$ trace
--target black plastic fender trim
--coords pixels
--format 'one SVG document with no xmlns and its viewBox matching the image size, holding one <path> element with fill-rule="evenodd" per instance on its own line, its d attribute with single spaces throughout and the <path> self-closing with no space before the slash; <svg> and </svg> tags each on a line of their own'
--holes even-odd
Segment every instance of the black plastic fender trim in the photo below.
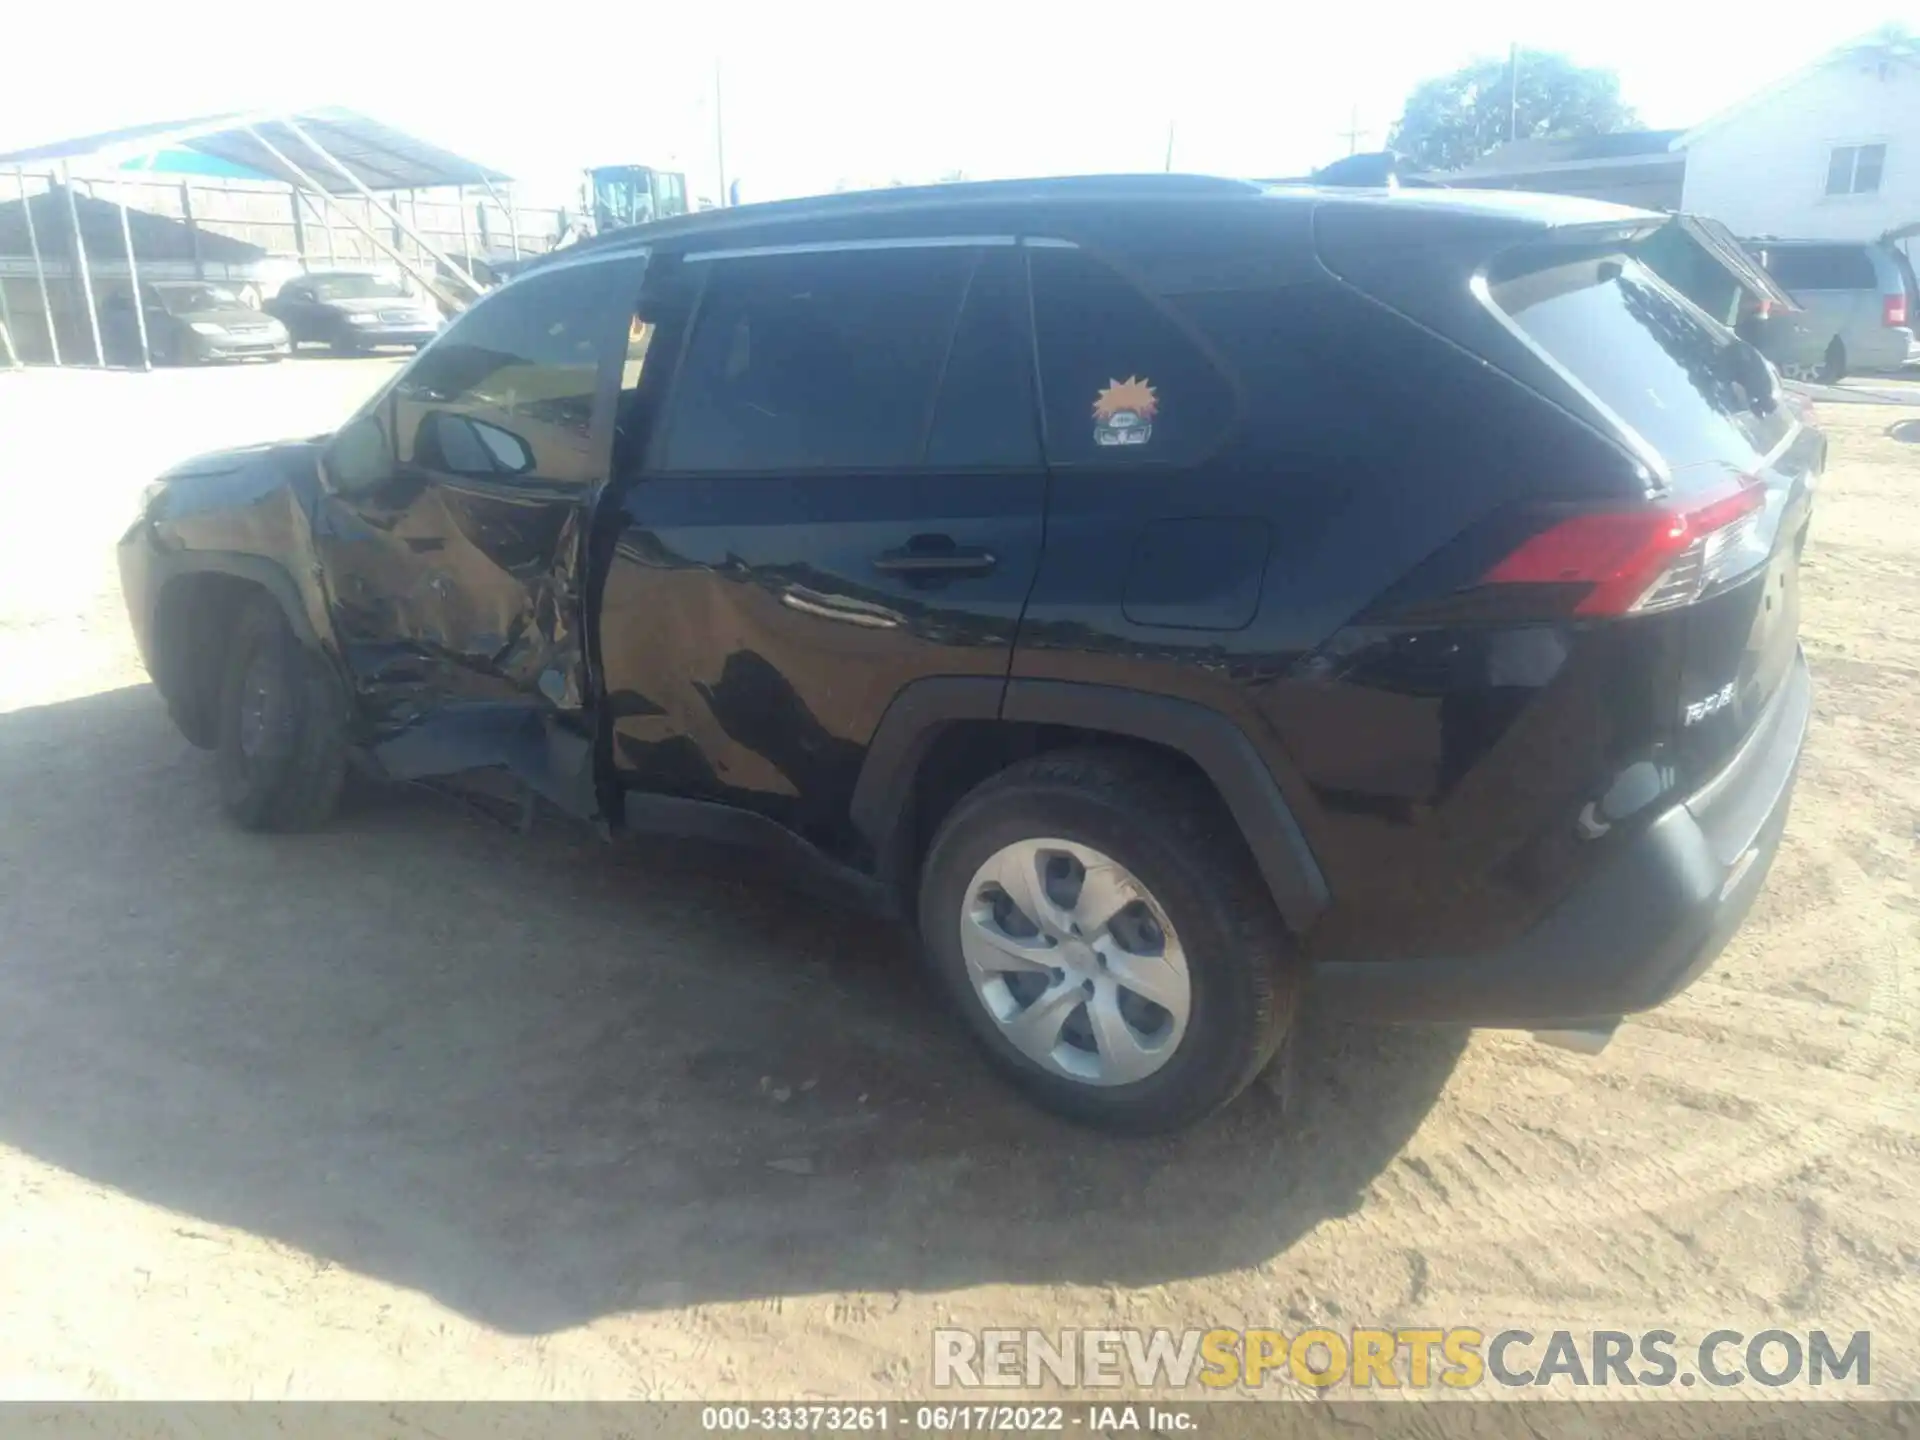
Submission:
<svg viewBox="0 0 1920 1440">
<path fill-rule="evenodd" d="M 946 724 L 967 719 L 1063 725 L 1150 741 L 1178 751 L 1199 765 L 1221 794 L 1251 850 L 1284 920 L 1296 935 L 1304 934 L 1331 901 L 1324 875 L 1270 770 L 1240 728 L 1219 712 L 1186 700 L 1089 683 L 980 677 L 929 677 L 910 683 L 895 697 L 875 732 L 850 801 L 850 820 L 873 854 L 884 882 L 897 886 L 900 827 L 911 822 L 911 800 L 917 768 Z"/>
<path fill-rule="evenodd" d="M 242 552 L 208 551 L 160 551 L 151 551 L 154 578 L 151 601 L 156 607 L 167 582 L 193 574 L 221 574 L 255 583 L 273 595 L 301 645 L 324 654 L 325 648 L 316 634 L 298 586 L 286 567 L 271 559 Z"/>
<path fill-rule="evenodd" d="M 1010 721 L 1065 725 L 1120 734 L 1167 746 L 1193 760 L 1211 780 L 1240 827 L 1284 920 L 1295 935 L 1303 935 L 1331 902 L 1326 880 L 1292 811 L 1268 767 L 1240 727 L 1222 713 L 1191 701 L 1104 685 L 1056 680 L 1012 679 L 1007 687 L 1001 716 Z"/>
<path fill-rule="evenodd" d="M 870 847 L 881 882 L 893 888 L 902 882 L 899 839 L 904 825 L 911 824 L 915 776 L 925 755 L 946 724 L 956 721 L 998 719 L 1006 682 L 1003 678 L 982 676 L 926 677 L 909 683 L 896 694 L 871 739 L 849 803 L 849 817 L 856 832 Z"/>
</svg>

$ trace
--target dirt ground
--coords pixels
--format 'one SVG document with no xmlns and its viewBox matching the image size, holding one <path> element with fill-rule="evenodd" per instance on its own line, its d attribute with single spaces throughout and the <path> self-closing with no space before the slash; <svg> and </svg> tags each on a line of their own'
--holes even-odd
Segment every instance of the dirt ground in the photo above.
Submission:
<svg viewBox="0 0 1920 1440">
<path fill-rule="evenodd" d="M 1804 572 L 1818 714 L 1785 847 L 1751 922 L 1701 983 L 1588 1059 L 1507 1035 L 1308 1027 L 1290 1109 L 1266 1086 L 1191 1135 L 1120 1145 L 1048 1121 L 994 1083 L 919 982 L 907 936 L 782 889 L 728 853 L 605 845 L 556 821 L 525 838 L 426 792 L 362 793 L 326 834 L 264 838 L 238 834 L 218 816 L 209 762 L 172 731 L 131 650 L 109 552 L 147 477 L 193 450 L 329 427 L 390 370 L 387 361 L 310 361 L 210 373 L 0 375 L 0 1397 L 925 1397 L 934 1325 L 1409 1325 L 1871 1331 L 1878 1392 L 1920 1396 L 1920 973 L 1920 736 L 1920 450 L 1884 438 L 1895 410 L 1823 404 L 1835 448 Z"/>
</svg>

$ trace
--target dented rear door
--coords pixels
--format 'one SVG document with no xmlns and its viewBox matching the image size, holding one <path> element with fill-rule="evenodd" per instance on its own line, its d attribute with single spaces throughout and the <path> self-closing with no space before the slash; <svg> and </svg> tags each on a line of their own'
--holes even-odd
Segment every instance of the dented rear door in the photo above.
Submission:
<svg viewBox="0 0 1920 1440">
<path fill-rule="evenodd" d="M 401 725 L 452 702 L 516 702 L 567 713 L 584 710 L 587 685 L 582 613 L 584 530 L 609 471 L 614 415 L 645 256 L 626 255 L 553 266 L 523 277 L 482 300 L 413 362 L 373 412 L 388 448 L 386 474 L 348 490 L 330 489 L 316 516 L 316 546 L 341 645 L 368 709 L 387 727 Z"/>
</svg>

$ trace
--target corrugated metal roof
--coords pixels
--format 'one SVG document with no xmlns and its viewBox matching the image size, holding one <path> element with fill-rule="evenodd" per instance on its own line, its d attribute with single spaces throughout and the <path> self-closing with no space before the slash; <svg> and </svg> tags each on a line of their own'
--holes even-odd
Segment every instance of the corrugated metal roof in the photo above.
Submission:
<svg viewBox="0 0 1920 1440">
<path fill-rule="evenodd" d="M 183 222 L 129 206 L 127 217 L 137 259 L 143 263 L 153 261 L 190 261 L 194 256 L 195 236 Z M 125 244 L 118 205 L 76 191 L 72 199 L 89 257 L 124 258 Z M 50 261 L 70 254 L 72 229 L 65 191 L 57 187 L 30 198 L 33 224 L 42 255 Z M 200 227 L 197 234 L 200 259 L 215 264 L 246 264 L 266 258 L 269 252 L 258 246 Z M 29 256 L 31 248 L 20 199 L 0 203 L 0 256 Z"/>
<path fill-rule="evenodd" d="M 319 186 L 335 194 L 353 193 L 353 186 L 308 147 L 288 122 L 303 131 L 373 190 L 394 190 L 508 180 L 510 176 L 348 109 L 327 108 L 269 115 L 233 113 L 141 125 L 0 154 L 0 166 L 33 165 L 95 157 L 119 159 L 160 149 L 187 149 L 276 179 L 294 179 L 253 132 L 289 158 Z"/>
<path fill-rule="evenodd" d="M 1523 172 L 1538 167 L 1620 160 L 1667 154 L 1673 141 L 1683 133 L 1677 129 L 1627 132 L 1572 138 L 1534 138 L 1505 143 L 1456 174 L 1467 175 Z"/>
</svg>

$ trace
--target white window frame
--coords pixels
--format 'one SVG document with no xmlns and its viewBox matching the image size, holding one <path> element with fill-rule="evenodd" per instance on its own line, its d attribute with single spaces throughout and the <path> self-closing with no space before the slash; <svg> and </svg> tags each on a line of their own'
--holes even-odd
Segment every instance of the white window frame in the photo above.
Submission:
<svg viewBox="0 0 1920 1440">
<path fill-rule="evenodd" d="M 1832 143 L 1827 148 L 1825 168 L 1821 177 L 1822 195 L 1826 201 L 1848 201 L 1878 198 L 1884 191 L 1887 164 L 1891 147 L 1886 139 L 1863 139 Z M 1881 153 L 1880 174 L 1874 190 L 1860 190 L 1853 188 L 1858 179 L 1860 155 L 1865 149 L 1878 149 Z M 1848 173 L 1848 189 L 1835 192 L 1829 188 L 1835 159 L 1840 153 L 1851 151 L 1852 155 Z"/>
</svg>

